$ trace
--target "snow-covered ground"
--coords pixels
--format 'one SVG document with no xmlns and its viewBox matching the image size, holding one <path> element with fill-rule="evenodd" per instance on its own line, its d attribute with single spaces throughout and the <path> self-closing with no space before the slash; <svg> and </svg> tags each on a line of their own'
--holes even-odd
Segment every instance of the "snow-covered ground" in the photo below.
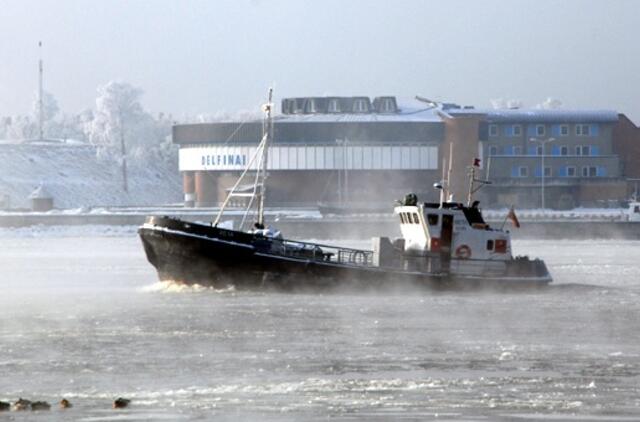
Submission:
<svg viewBox="0 0 640 422">
<path fill-rule="evenodd" d="M 180 176 L 176 166 L 159 160 L 141 165 L 128 165 L 128 192 L 123 192 L 120 166 L 116 162 L 97 159 L 95 148 L 89 145 L 0 142 L 0 203 L 8 196 L 11 208 L 26 208 L 30 206 L 28 197 L 40 184 L 44 185 L 46 191 L 53 196 L 55 208 L 67 208 L 90 207 L 110 205 L 157 205 L 180 202 L 182 198 L 182 189 Z"/>
</svg>

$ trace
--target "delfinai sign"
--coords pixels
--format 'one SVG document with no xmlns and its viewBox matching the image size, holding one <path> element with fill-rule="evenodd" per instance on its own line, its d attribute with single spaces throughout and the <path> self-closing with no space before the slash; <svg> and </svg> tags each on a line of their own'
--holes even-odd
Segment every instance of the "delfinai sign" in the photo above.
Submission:
<svg viewBox="0 0 640 422">
<path fill-rule="evenodd" d="M 268 156 L 268 168 L 272 170 L 342 170 L 346 169 L 355 170 L 385 170 L 390 169 L 413 170 L 432 170 L 437 168 L 438 147 L 421 145 L 382 146 L 293 146 L 278 145 L 270 148 Z M 237 147 L 219 146 L 221 147 L 182 147 L 179 152 L 179 165 L 180 171 L 193 171 L 206 170 L 211 171 L 244 170 L 256 152 L 256 147 L 243 146 Z M 257 159 L 253 166 L 257 166 Z"/>
<path fill-rule="evenodd" d="M 212 148 L 181 148 L 179 152 L 179 167 L 181 171 L 210 170 L 243 170 L 247 166 L 256 150 L 256 147 L 216 147 Z"/>
</svg>

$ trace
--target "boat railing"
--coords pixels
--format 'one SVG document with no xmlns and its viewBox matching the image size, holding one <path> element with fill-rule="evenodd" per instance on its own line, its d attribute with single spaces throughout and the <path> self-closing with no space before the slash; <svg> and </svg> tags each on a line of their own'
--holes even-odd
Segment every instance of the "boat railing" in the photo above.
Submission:
<svg viewBox="0 0 640 422">
<path fill-rule="evenodd" d="M 373 252 L 371 251 L 318 244 L 295 241 L 282 240 L 280 251 L 283 255 L 293 257 L 310 259 L 317 261 L 364 266 L 371 266 L 373 263 Z"/>
</svg>

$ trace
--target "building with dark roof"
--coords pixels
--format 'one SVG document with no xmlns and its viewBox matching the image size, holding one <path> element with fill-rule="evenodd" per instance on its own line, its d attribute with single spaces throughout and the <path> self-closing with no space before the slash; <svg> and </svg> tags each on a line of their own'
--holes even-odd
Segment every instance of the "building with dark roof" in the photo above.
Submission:
<svg viewBox="0 0 640 422">
<path fill-rule="evenodd" d="M 389 204 L 409 192 L 416 192 L 422 200 L 437 200 L 439 193 L 431 186 L 443 178 L 443 167 L 448 168 L 449 151 L 453 152 L 451 183 L 455 201 L 466 199 L 467 184 L 466 180 L 467 168 L 476 157 L 482 157 L 484 175 L 495 182 L 481 192 L 485 206 L 505 206 L 536 207 L 541 205 L 541 188 L 544 178 L 546 207 L 592 206 L 625 199 L 629 196 L 628 178 L 638 153 L 640 137 L 634 124 L 614 111 L 533 110 L 482 110 L 450 104 L 436 104 L 413 100 L 399 100 L 391 96 L 369 97 L 326 97 L 286 98 L 282 100 L 281 113 L 274 118 L 274 140 L 269 155 L 269 206 L 313 206 L 320 202 L 333 203 L 345 201 L 373 206 Z M 177 124 L 173 129 L 173 141 L 180 146 L 180 170 L 183 174 L 185 201 L 200 206 L 218 206 L 250 159 L 262 136 L 262 121 Z M 621 157 L 621 152 L 630 152 L 628 156 Z"/>
</svg>

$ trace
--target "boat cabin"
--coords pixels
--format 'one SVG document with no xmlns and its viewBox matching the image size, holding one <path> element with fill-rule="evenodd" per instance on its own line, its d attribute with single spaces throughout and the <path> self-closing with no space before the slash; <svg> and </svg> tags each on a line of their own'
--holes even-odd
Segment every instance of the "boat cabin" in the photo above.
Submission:
<svg viewBox="0 0 640 422">
<path fill-rule="evenodd" d="M 484 220 L 476 202 L 471 206 L 451 202 L 418 204 L 416 200 L 396 207 L 395 211 L 400 221 L 400 226 L 404 243 L 404 253 L 412 255 L 428 255 L 437 254 L 456 259 L 489 260 L 512 260 L 510 236 L 509 232 L 501 229 L 495 229 L 489 226 Z"/>
</svg>

